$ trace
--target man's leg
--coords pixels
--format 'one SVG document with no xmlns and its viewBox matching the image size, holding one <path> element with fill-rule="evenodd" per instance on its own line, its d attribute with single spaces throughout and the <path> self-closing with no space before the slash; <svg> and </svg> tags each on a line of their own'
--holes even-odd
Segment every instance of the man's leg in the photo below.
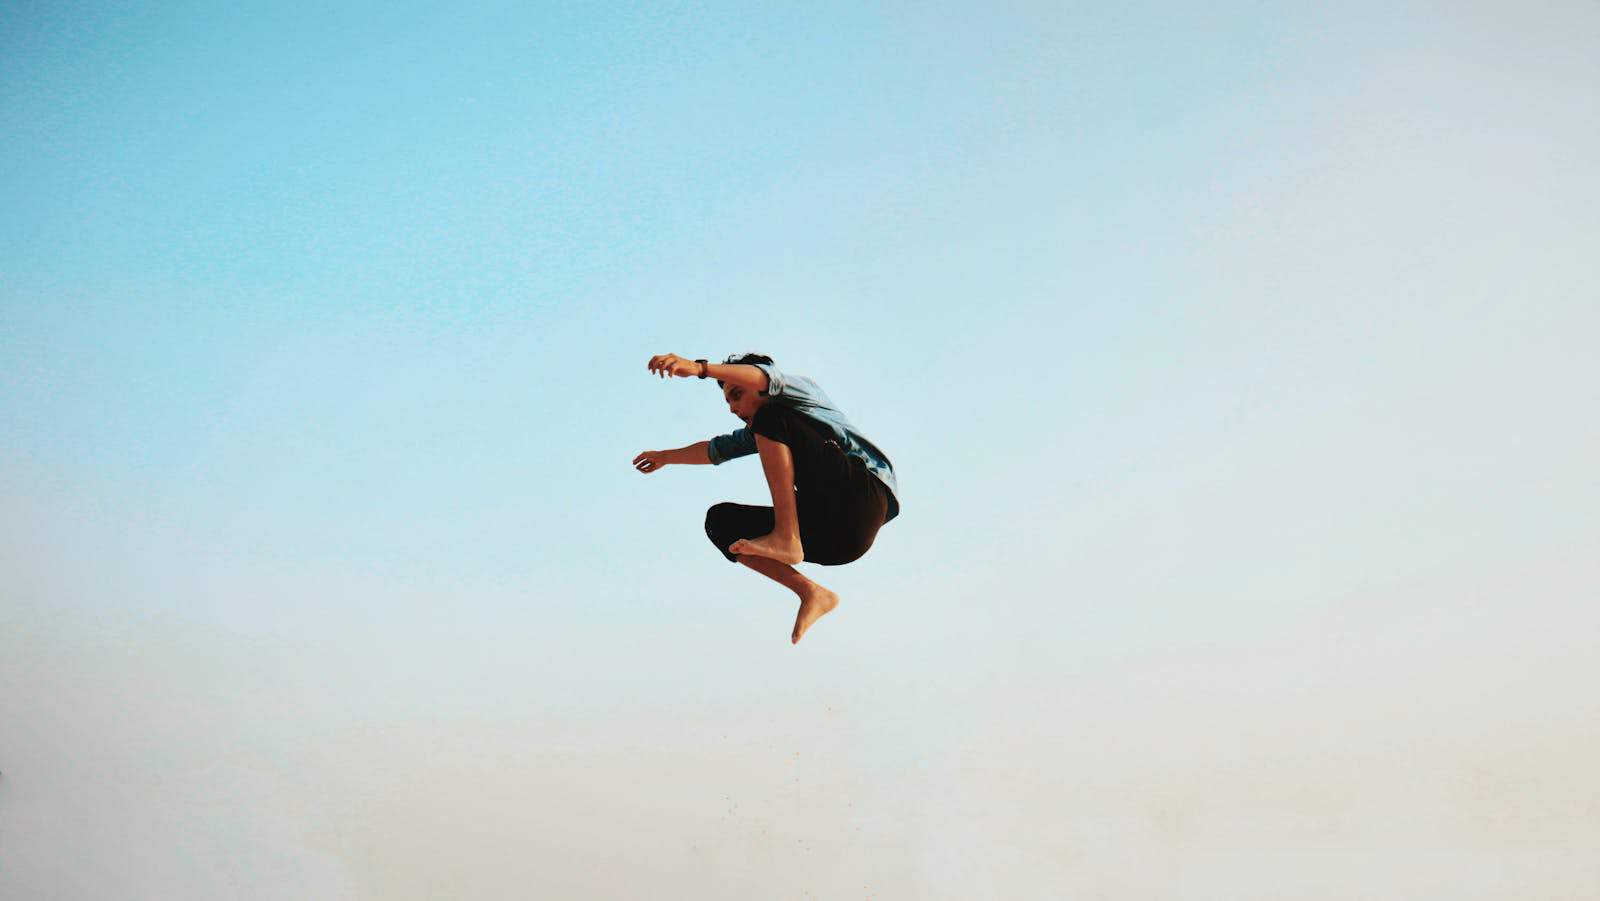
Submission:
<svg viewBox="0 0 1600 901">
<path fill-rule="evenodd" d="M 801 603 L 791 635 L 791 643 L 795 644 L 816 620 L 838 606 L 839 600 L 835 593 L 810 580 L 791 566 L 767 557 L 750 554 L 739 554 L 738 561 L 789 588 L 799 596 Z"/>
<path fill-rule="evenodd" d="M 782 442 L 757 434 L 756 441 L 764 473 L 772 496 L 775 523 L 772 533 L 752 539 L 740 539 L 729 546 L 729 552 L 738 555 L 755 555 L 768 558 L 783 564 L 797 564 L 805 558 L 799 532 L 799 523 L 795 497 L 794 464 L 790 448 Z"/>
</svg>

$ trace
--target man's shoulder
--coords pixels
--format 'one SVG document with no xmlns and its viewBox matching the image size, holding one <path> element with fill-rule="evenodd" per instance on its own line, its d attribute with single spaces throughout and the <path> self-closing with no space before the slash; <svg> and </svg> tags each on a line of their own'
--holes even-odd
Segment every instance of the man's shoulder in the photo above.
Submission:
<svg viewBox="0 0 1600 901">
<path fill-rule="evenodd" d="M 830 402 L 826 393 L 815 379 L 805 375 L 784 373 L 784 383 L 781 398 L 802 405 L 810 405 L 829 406 Z"/>
</svg>

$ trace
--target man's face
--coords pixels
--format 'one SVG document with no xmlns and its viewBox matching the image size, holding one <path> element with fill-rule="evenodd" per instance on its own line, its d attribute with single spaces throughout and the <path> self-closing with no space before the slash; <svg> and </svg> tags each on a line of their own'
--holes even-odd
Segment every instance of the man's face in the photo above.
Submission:
<svg viewBox="0 0 1600 901">
<path fill-rule="evenodd" d="M 767 399 L 752 391 L 747 390 L 743 387 L 728 383 L 723 386 L 725 400 L 731 411 L 747 424 L 751 422 L 756 411 Z"/>
</svg>

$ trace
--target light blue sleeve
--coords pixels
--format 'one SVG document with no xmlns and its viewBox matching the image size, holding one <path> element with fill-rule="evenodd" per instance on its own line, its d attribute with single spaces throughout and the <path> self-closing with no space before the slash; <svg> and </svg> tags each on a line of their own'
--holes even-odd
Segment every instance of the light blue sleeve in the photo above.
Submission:
<svg viewBox="0 0 1600 901">
<path fill-rule="evenodd" d="M 769 397 L 783 398 L 788 405 L 802 407 L 821 405 L 827 406 L 829 402 L 826 396 L 815 382 L 806 376 L 785 374 L 773 364 L 756 363 L 748 365 L 754 365 L 768 376 L 768 390 L 762 394 Z"/>
<path fill-rule="evenodd" d="M 765 396 L 783 396 L 786 385 L 786 379 L 774 364 L 760 363 L 748 364 L 753 365 L 764 372 L 768 378 L 768 386 L 766 392 L 757 392 Z"/>
<path fill-rule="evenodd" d="M 729 460 L 758 452 L 754 432 L 747 426 L 732 432 L 712 438 L 708 443 L 708 456 L 713 465 L 718 465 Z"/>
</svg>

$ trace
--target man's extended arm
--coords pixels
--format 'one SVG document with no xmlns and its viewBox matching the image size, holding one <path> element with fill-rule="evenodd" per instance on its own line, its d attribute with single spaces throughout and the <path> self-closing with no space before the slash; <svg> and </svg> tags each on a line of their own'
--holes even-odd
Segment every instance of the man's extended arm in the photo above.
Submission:
<svg viewBox="0 0 1600 901">
<path fill-rule="evenodd" d="M 708 454 L 709 441 L 701 441 L 684 447 L 662 452 L 662 456 L 668 464 L 711 464 Z"/>
</svg>

